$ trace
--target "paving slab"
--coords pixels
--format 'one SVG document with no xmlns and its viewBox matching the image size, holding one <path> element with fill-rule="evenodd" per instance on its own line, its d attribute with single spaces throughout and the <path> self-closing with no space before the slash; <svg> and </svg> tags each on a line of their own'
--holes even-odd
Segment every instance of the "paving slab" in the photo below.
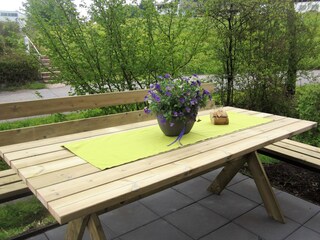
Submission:
<svg viewBox="0 0 320 240">
<path fill-rule="evenodd" d="M 232 191 L 257 203 L 262 204 L 262 200 L 260 196 L 260 194 L 257 188 L 253 179 L 249 178 L 244 180 L 227 187 L 227 189 Z M 273 189 L 274 193 L 277 194 L 280 192 L 280 191 L 274 188 Z"/>
<path fill-rule="evenodd" d="M 277 196 L 278 201 L 281 209 L 284 215 L 288 218 L 301 224 L 305 223 L 306 222 L 316 215 L 316 214 L 320 212 L 320 206 L 310 203 L 301 199 L 297 197 L 284 192 L 280 192 Z"/>
<path fill-rule="evenodd" d="M 164 219 L 194 239 L 198 239 L 203 236 L 204 236 L 213 231 L 228 223 L 229 220 L 200 205 L 200 204 L 195 203 L 191 205 L 177 211 L 171 214 L 166 216 Z"/>
<path fill-rule="evenodd" d="M 175 190 L 171 188 L 165 190 L 140 200 L 141 203 L 161 217 L 168 214 L 178 210 L 191 204 L 194 202 L 192 199 Z"/>
<path fill-rule="evenodd" d="M 266 240 L 281 240 L 286 238 L 301 226 L 301 225 L 287 218 L 285 219 L 286 223 L 285 224 L 277 222 L 270 217 L 269 218 L 266 211 L 263 206 L 258 206 L 260 207 L 255 208 L 251 211 L 247 212 L 247 213 L 234 220 L 235 223 Z"/>
<path fill-rule="evenodd" d="M 245 229 L 233 223 L 229 223 L 204 237 L 199 240 L 261 240 L 261 238 Z"/>
<path fill-rule="evenodd" d="M 208 191 L 207 190 L 207 189 L 211 183 L 212 182 L 208 180 L 201 177 L 197 177 L 195 178 L 190 180 L 183 183 L 177 185 L 172 188 L 183 194 L 187 196 L 195 201 L 197 201 L 210 195 L 212 195 L 212 193 Z"/>
<path fill-rule="evenodd" d="M 156 214 L 143 205 L 138 201 L 129 204 L 120 208 L 113 210 L 100 216 L 100 221 L 113 231 L 116 236 L 118 236 L 133 230 L 155 220 L 159 218 Z"/>
<path fill-rule="evenodd" d="M 159 219 L 140 228 L 139 228 L 120 237 L 121 240 L 192 240 L 192 238 L 191 238 L 181 231 L 167 222 L 162 219 Z"/>
<path fill-rule="evenodd" d="M 286 240 L 320 240 L 320 234 L 309 229 L 304 227 L 302 227 L 300 228 L 285 239 Z"/>
<path fill-rule="evenodd" d="M 320 213 L 317 214 L 304 224 L 304 226 L 305 226 L 319 233 L 320 233 Z"/>
<path fill-rule="evenodd" d="M 228 190 L 224 190 L 220 195 L 212 195 L 205 198 L 198 202 L 200 204 L 210 209 L 224 217 L 230 220 L 234 219 L 245 213 L 258 206 L 259 204 L 255 202 L 241 196 Z"/>
</svg>

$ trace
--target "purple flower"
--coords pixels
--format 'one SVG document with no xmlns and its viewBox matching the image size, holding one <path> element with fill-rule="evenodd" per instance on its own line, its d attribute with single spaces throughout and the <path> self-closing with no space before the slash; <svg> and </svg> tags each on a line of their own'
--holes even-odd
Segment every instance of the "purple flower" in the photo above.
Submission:
<svg viewBox="0 0 320 240">
<path fill-rule="evenodd" d="M 159 119 L 161 124 L 165 124 L 166 122 L 166 118 L 162 115 L 158 115 L 158 119 Z"/>
<path fill-rule="evenodd" d="M 181 104 L 185 103 L 185 98 L 184 97 L 180 97 L 179 99 L 180 103 L 183 103 Z"/>
<path fill-rule="evenodd" d="M 191 82 L 191 86 L 197 86 L 197 82 L 193 81 Z"/>
<path fill-rule="evenodd" d="M 193 76 L 197 78 L 198 78 L 198 75 L 196 74 L 191 75 Z"/>
<path fill-rule="evenodd" d="M 165 74 L 164 78 L 168 79 L 172 77 L 171 76 L 168 72 L 167 74 Z"/>
<path fill-rule="evenodd" d="M 160 102 L 161 99 L 160 98 L 156 93 L 152 92 L 151 91 L 151 95 L 153 99 L 157 102 Z"/>
<path fill-rule="evenodd" d="M 191 100 L 190 103 L 192 105 L 196 105 L 197 104 L 197 100 L 195 98 Z"/>
<path fill-rule="evenodd" d="M 150 84 L 150 89 L 154 89 L 154 84 Z"/>
<path fill-rule="evenodd" d="M 189 78 L 187 77 L 182 77 L 182 81 L 183 80 L 187 82 L 189 81 Z"/>
<path fill-rule="evenodd" d="M 187 113 L 190 113 L 191 109 L 190 107 L 186 107 L 185 109 Z"/>
<path fill-rule="evenodd" d="M 145 107 L 144 110 L 145 113 L 148 114 L 152 112 L 150 111 L 152 110 L 148 109 L 148 107 Z"/>
<path fill-rule="evenodd" d="M 166 96 L 171 96 L 172 94 L 170 91 L 166 91 L 165 95 L 166 93 Z"/>
<path fill-rule="evenodd" d="M 172 122 L 170 122 L 170 127 L 173 127 L 174 125 L 174 123 Z"/>
<path fill-rule="evenodd" d="M 211 96 L 210 92 L 204 89 L 203 92 L 203 96 L 207 95 L 208 96 L 210 100 L 212 100 L 212 96 Z"/>
<path fill-rule="evenodd" d="M 175 117 L 178 117 L 178 112 L 175 111 L 171 114 Z"/>
<path fill-rule="evenodd" d="M 147 101 L 148 101 L 149 98 L 147 94 L 144 98 L 145 103 Z"/>
<path fill-rule="evenodd" d="M 201 83 L 198 79 L 197 82 L 198 86 L 201 86 Z"/>
<path fill-rule="evenodd" d="M 161 87 L 159 83 L 156 83 L 155 86 L 155 90 L 158 90 L 156 91 L 161 92 Z"/>
<path fill-rule="evenodd" d="M 161 76 L 158 76 L 159 79 L 163 79 L 163 76 L 159 75 Z"/>
</svg>

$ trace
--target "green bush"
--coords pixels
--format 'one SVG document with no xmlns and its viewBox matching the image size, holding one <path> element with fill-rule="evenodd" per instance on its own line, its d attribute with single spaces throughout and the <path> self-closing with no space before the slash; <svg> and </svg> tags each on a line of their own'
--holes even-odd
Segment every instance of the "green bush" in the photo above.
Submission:
<svg viewBox="0 0 320 240">
<path fill-rule="evenodd" d="M 299 118 L 307 120 L 314 121 L 318 123 L 317 129 L 308 132 L 304 134 L 301 134 L 296 138 L 300 141 L 316 146 L 320 146 L 320 89 L 320 83 L 310 84 L 304 86 L 297 89 L 297 110 L 299 114 Z"/>
<path fill-rule="evenodd" d="M 31 56 L 24 54 L 12 54 L 8 55 L 0 55 L 0 86 L 19 86 L 39 79 L 39 65 L 35 59 Z"/>
</svg>

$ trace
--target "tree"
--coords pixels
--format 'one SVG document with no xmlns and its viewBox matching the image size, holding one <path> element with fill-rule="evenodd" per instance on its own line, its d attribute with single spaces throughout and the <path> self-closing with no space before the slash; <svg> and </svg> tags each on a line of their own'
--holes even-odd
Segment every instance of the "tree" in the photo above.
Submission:
<svg viewBox="0 0 320 240">
<path fill-rule="evenodd" d="M 235 77 L 237 73 L 238 64 L 238 57 L 241 43 L 244 39 L 247 27 L 252 18 L 252 14 L 259 3 L 258 1 L 235 0 L 231 1 L 219 0 L 212 0 L 214 1 L 209 1 L 206 7 L 208 16 L 213 20 L 213 26 L 219 40 L 219 44 L 216 46 L 218 59 L 221 61 L 223 68 L 222 95 L 223 97 L 226 88 L 226 99 L 221 100 L 227 105 L 233 105 L 233 94 Z M 226 80 L 226 86 L 225 88 L 224 80 Z"/>
<path fill-rule="evenodd" d="M 90 19 L 84 19 L 80 17 L 71 0 L 47 0 L 46 3 L 35 0 L 28 0 L 26 7 L 28 18 L 28 29 L 35 29 L 40 33 L 40 37 L 54 64 L 60 69 L 63 80 L 74 87 L 78 94 L 105 92 L 109 91 L 142 88 L 157 80 L 157 76 L 167 73 L 178 75 L 182 72 L 195 56 L 201 43 L 205 38 L 207 23 L 201 18 L 192 18 L 188 11 L 180 12 L 177 7 L 177 3 L 169 3 L 167 14 L 162 14 L 156 11 L 153 0 L 146 0 L 139 4 L 127 5 L 124 0 L 94 0 L 90 10 Z"/>
</svg>

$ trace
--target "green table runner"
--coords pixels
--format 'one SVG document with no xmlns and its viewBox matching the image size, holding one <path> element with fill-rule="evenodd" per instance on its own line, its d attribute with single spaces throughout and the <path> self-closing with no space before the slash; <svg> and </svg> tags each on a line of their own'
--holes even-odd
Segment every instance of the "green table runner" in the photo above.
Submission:
<svg viewBox="0 0 320 240">
<path fill-rule="evenodd" d="M 64 145 L 68 149 L 75 154 L 93 165 L 101 169 L 109 168 L 161 153 L 180 147 L 178 142 L 169 147 L 168 144 L 172 143 L 177 137 L 166 137 L 161 131 L 158 125 L 137 129 L 131 130 L 114 134 L 93 138 L 94 139 L 83 140 Z M 195 123 L 190 133 L 183 136 L 181 143 L 184 145 L 188 145 L 207 139 L 219 136 L 268 122 L 272 120 L 269 119 L 231 112 L 228 112 L 229 120 L 229 125 L 215 125 L 211 124 L 209 116 L 200 116 L 201 121 Z"/>
</svg>

